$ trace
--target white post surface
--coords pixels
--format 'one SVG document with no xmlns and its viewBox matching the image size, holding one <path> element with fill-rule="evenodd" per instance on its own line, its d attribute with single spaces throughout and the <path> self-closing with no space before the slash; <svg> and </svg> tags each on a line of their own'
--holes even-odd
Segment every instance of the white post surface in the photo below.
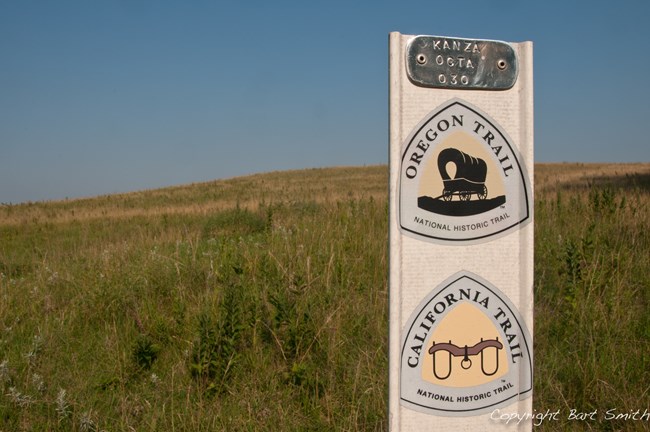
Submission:
<svg viewBox="0 0 650 432">
<path fill-rule="evenodd" d="M 456 431 L 531 430 L 533 421 L 524 417 L 532 414 L 533 336 L 533 90 L 532 42 L 510 43 L 443 37 L 419 37 L 390 33 L 390 226 L 389 230 L 390 252 L 389 419 L 391 431 Z M 501 80 L 501 73 L 514 73 L 512 82 Z"/>
</svg>

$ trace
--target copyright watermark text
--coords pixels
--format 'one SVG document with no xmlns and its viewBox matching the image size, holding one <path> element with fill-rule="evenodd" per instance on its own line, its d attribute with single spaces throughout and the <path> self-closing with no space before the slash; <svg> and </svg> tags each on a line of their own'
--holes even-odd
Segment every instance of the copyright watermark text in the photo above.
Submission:
<svg viewBox="0 0 650 432">
<path fill-rule="evenodd" d="M 563 412 L 559 409 L 554 411 L 547 409 L 546 411 L 520 412 L 507 412 L 500 409 L 493 410 L 490 414 L 490 420 L 501 422 L 507 425 L 512 424 L 519 424 L 531 421 L 534 426 L 540 426 L 545 422 L 553 422 L 563 420 L 569 421 L 590 422 L 623 421 L 629 421 L 650 422 L 650 413 L 649 408 L 624 411 L 614 408 L 604 410 L 599 410 L 581 411 L 577 409 L 573 409 Z"/>
</svg>

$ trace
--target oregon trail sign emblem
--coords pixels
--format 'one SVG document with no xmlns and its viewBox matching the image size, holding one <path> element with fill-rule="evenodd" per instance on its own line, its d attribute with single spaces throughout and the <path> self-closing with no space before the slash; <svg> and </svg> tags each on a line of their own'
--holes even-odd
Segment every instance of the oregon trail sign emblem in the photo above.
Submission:
<svg viewBox="0 0 650 432">
<path fill-rule="evenodd" d="M 401 163 L 399 183 L 399 222 L 402 233 L 416 238 L 439 243 L 476 243 L 504 235 L 531 219 L 530 187 L 522 160 L 510 139 L 494 120 L 477 108 L 459 99 L 452 99 L 429 114 L 414 130 L 406 141 Z"/>
<path fill-rule="evenodd" d="M 402 404 L 417 411 L 444 416 L 464 416 L 482 414 L 532 395 L 532 350 L 531 339 L 524 323 L 515 307 L 501 291 L 475 274 L 463 271 L 454 275 L 433 290 L 413 312 L 403 332 L 400 366 L 401 370 L 400 397 Z"/>
</svg>

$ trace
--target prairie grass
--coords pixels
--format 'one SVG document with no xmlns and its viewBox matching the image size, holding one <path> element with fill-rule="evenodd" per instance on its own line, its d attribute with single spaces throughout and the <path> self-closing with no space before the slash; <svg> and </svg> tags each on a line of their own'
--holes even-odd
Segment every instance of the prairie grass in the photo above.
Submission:
<svg viewBox="0 0 650 432">
<path fill-rule="evenodd" d="M 387 310 L 386 299 L 387 212 L 385 166 L 278 173 L 163 190 L 82 200 L 9 206 L 0 209 L 0 430 L 173 430 L 177 431 L 250 430 L 379 430 L 385 428 Z"/>
<path fill-rule="evenodd" d="M 387 430 L 387 168 L 376 166 L 280 172 L 158 190 L 77 200 L 0 206 L 0 431 L 96 431 L 333 430 Z M 536 169 L 535 410 L 618 410 L 622 412 L 647 408 L 650 397 L 650 313 L 649 239 L 650 171 L 649 165 L 537 165 Z M 649 422 L 615 421 L 544 423 L 539 430 L 648 430 Z"/>
<path fill-rule="evenodd" d="M 646 164 L 615 165 L 554 164 L 536 166 L 535 235 L 535 372 L 534 405 L 538 411 L 561 409 L 563 421 L 547 423 L 545 430 L 650 430 L 650 419 L 639 421 L 612 418 L 614 414 L 627 414 L 650 409 L 650 166 Z M 584 413 L 597 412 L 594 421 L 567 420 L 572 410 Z"/>
</svg>

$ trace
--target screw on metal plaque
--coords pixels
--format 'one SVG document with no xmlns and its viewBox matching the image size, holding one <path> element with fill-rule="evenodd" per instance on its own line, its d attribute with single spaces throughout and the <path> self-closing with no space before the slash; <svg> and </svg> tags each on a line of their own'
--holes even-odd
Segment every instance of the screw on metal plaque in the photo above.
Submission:
<svg viewBox="0 0 650 432">
<path fill-rule="evenodd" d="M 415 36 L 408 45 L 406 52 L 406 64 L 408 77 L 415 84 L 422 87 L 477 90 L 506 90 L 512 87 L 517 80 L 518 70 L 517 58 L 514 50 L 510 44 L 499 41 L 443 37 L 435 36 Z"/>
</svg>

